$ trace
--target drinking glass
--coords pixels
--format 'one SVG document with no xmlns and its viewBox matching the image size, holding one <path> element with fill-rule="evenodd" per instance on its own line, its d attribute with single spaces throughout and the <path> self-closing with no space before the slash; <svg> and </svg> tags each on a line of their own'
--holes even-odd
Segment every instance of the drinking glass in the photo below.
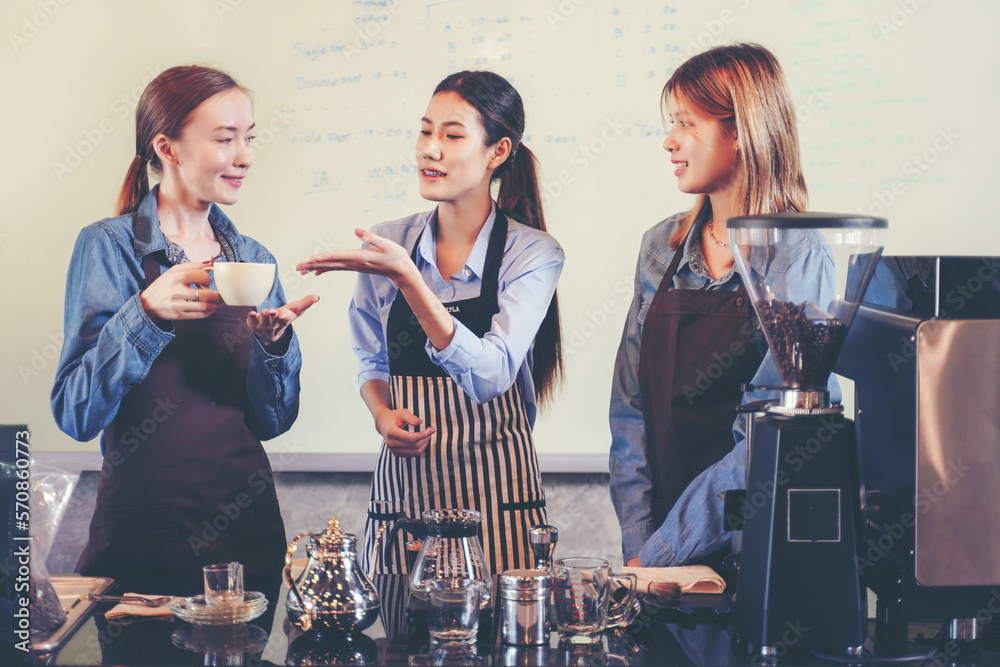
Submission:
<svg viewBox="0 0 1000 667">
<path fill-rule="evenodd" d="M 554 595 L 557 624 L 561 642 L 576 644 L 594 644 L 601 641 L 601 633 L 611 624 L 622 622 L 626 613 L 633 605 L 636 592 L 637 578 L 635 574 L 611 574 L 609 561 L 596 558 L 565 558 L 556 561 L 551 572 Z M 615 614 L 609 617 L 609 609 L 612 580 L 627 581 L 629 596 L 625 604 L 617 606 Z"/>
<path fill-rule="evenodd" d="M 437 580 L 426 582 L 429 607 L 428 612 L 428 628 L 432 642 L 438 644 L 461 643 L 468 644 L 474 642 L 477 634 L 480 608 L 480 601 L 485 589 L 481 581 L 469 579 L 455 579 L 453 580 Z"/>
<path fill-rule="evenodd" d="M 243 576 L 243 565 L 237 562 L 207 565 L 203 568 L 205 597 L 205 604 L 209 606 L 231 606 L 240 603 L 244 600 Z"/>
</svg>

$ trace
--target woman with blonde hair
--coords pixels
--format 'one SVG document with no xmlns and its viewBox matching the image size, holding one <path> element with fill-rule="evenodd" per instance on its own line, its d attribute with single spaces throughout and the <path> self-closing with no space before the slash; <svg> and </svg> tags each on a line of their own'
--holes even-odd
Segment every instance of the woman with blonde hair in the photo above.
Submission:
<svg viewBox="0 0 1000 667">
<path fill-rule="evenodd" d="M 736 272 L 727 234 L 727 219 L 736 216 L 805 210 L 808 200 L 800 162 L 794 107 L 779 61 L 766 49 L 753 43 L 715 47 L 686 61 L 673 73 L 663 89 L 662 103 L 671 127 L 662 147 L 669 153 L 680 191 L 698 196 L 691 210 L 662 220 L 644 234 L 638 262 L 634 295 L 615 364 L 610 413 L 612 440 L 610 459 L 611 495 L 621 526 L 624 560 L 630 565 L 675 565 L 692 562 L 716 564 L 728 550 L 720 491 L 744 487 L 745 471 L 742 418 L 734 424 L 735 410 L 743 398 L 741 383 L 780 384 L 777 371 L 765 350 L 742 279 Z M 779 267 L 794 292 L 809 300 L 820 287 L 825 252 L 818 248 Z"/>
</svg>

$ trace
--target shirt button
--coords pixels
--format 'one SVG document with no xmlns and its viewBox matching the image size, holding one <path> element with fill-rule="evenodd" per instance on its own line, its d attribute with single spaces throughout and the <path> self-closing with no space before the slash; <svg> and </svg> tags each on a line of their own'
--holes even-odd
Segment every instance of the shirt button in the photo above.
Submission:
<svg viewBox="0 0 1000 667">
<path fill-rule="evenodd" d="M 736 301 L 736 304 L 738 307 L 743 305 L 744 303 L 744 298 L 742 297 L 738 297 Z"/>
<path fill-rule="evenodd" d="M 471 269 L 467 268 L 465 268 L 463 272 L 466 278 L 472 275 L 472 273 Z"/>
</svg>

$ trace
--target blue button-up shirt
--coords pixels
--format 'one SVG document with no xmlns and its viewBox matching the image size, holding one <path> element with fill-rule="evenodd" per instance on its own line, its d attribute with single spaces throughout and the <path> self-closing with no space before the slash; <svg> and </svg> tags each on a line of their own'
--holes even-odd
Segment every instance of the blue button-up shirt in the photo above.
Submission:
<svg viewBox="0 0 1000 667">
<path fill-rule="evenodd" d="M 536 413 L 536 397 L 531 375 L 533 342 L 556 288 L 565 258 L 564 252 L 554 238 L 544 232 L 524 225 L 508 217 L 508 231 L 499 275 L 498 296 L 499 312 L 494 316 L 490 330 L 481 338 L 456 319 L 454 337 L 446 348 L 437 352 L 428 339 L 424 352 L 437 364 L 476 402 L 484 403 L 504 393 L 517 381 L 522 392 L 529 421 L 533 425 Z M 377 225 L 370 230 L 411 250 L 423 230 L 415 260 L 421 276 L 442 303 L 479 297 L 489 236 L 495 221 L 496 207 L 494 203 L 463 268 L 445 280 L 436 264 L 437 215 L 436 210 Z M 367 274 L 359 274 L 350 310 L 350 322 L 353 350 L 360 366 L 358 381 L 362 387 L 368 380 L 389 380 L 386 325 L 397 288 L 388 278 Z"/>
<path fill-rule="evenodd" d="M 64 343 L 51 397 L 51 407 L 59 428 L 78 441 L 90 441 L 113 422 L 121 401 L 132 387 L 143 381 L 156 358 L 175 337 L 169 321 L 164 331 L 147 316 L 137 295 L 145 288 L 143 257 L 156 252 L 164 271 L 171 266 L 168 242 L 159 227 L 157 185 L 144 199 L 136 212 L 92 223 L 80 232 L 71 258 L 67 278 L 64 318 Z M 247 416 L 247 426 L 262 440 L 273 438 L 289 429 L 298 415 L 300 356 L 299 343 L 293 331 L 287 350 L 280 357 L 268 353 L 255 335 L 246 382 L 252 411 Z M 276 263 L 272 255 L 259 242 L 240 234 L 230 220 L 213 203 L 208 220 L 224 248 L 228 244 L 237 261 Z M 285 304 L 285 298 L 278 279 L 261 308 L 275 308 Z"/>
<path fill-rule="evenodd" d="M 660 283 L 675 253 L 667 243 L 685 214 L 678 214 L 658 223 L 644 234 L 637 265 L 633 300 L 629 310 L 614 369 L 610 410 L 612 440 L 610 454 L 611 496 L 622 530 L 622 548 L 625 561 L 637 556 L 643 566 L 674 566 L 717 551 L 729 541 L 729 533 L 723 529 L 723 502 L 718 496 L 719 492 L 745 487 L 744 415 L 736 418 L 734 425 L 734 447 L 726 456 L 696 477 L 683 492 L 660 527 L 654 524 L 651 507 L 653 473 L 649 465 L 638 373 L 640 345 L 643 322 Z M 769 282 L 783 291 L 791 302 L 829 303 L 833 296 L 832 258 L 817 235 L 793 244 L 794 255 L 772 257 L 766 269 L 751 262 L 753 270 L 768 272 Z M 734 269 L 718 279 L 711 277 L 700 243 L 703 218 L 698 218 L 680 251 L 684 253 L 671 284 L 671 289 L 718 290 L 736 291 L 742 279 Z M 780 376 L 769 351 L 751 382 L 758 385 L 781 385 Z M 760 390 L 744 395 L 744 402 L 775 398 L 776 392 Z M 839 388 L 831 382 L 831 397 L 839 399 Z"/>
</svg>

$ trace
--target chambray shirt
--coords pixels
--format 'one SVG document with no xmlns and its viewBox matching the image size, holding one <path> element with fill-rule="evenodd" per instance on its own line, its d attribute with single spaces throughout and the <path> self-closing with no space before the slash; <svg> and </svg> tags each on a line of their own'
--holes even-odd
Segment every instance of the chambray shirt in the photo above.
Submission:
<svg viewBox="0 0 1000 667">
<path fill-rule="evenodd" d="M 638 370 L 642 327 L 653 298 L 674 254 L 667 243 L 685 214 L 677 214 L 658 223 L 644 234 L 637 264 L 634 293 L 614 367 L 610 408 L 611 445 L 610 456 L 610 493 L 622 531 L 622 548 L 625 561 L 637 556 L 643 566 L 674 566 L 716 552 L 730 540 L 723 526 L 723 501 L 717 496 L 722 491 L 745 488 L 744 415 L 734 419 L 734 449 L 691 481 L 660 526 L 654 525 L 651 508 L 653 472 L 649 465 Z M 751 257 L 751 270 L 768 275 L 773 284 L 787 290 L 789 301 L 827 304 L 833 297 L 833 260 L 819 236 L 790 231 L 798 237 L 790 252 L 781 251 L 764 266 L 762 260 Z M 717 280 L 712 277 L 701 248 L 701 229 L 706 220 L 703 215 L 696 221 L 682 249 L 684 253 L 671 284 L 671 289 L 716 290 L 736 291 L 742 279 L 734 269 Z M 782 382 L 769 350 L 751 383 L 774 386 Z M 777 397 L 777 392 L 760 390 L 745 394 L 744 402 Z M 839 401 L 839 387 L 830 382 L 831 399 Z"/>
<path fill-rule="evenodd" d="M 78 441 L 90 441 L 111 424 L 126 393 L 145 379 L 154 361 L 174 338 L 173 327 L 168 321 L 164 331 L 148 317 L 139 300 L 139 292 L 145 288 L 143 258 L 154 252 L 164 271 L 172 265 L 177 254 L 159 228 L 157 186 L 144 199 L 136 212 L 99 221 L 84 228 L 79 234 L 68 268 L 64 316 L 64 343 L 51 396 L 52 411 L 60 429 Z M 301 357 L 297 338 L 293 331 L 286 352 L 280 356 L 269 355 L 255 335 L 249 364 L 247 386 L 251 409 L 245 421 L 253 433 L 264 441 L 289 430 L 298 415 Z M 208 219 L 223 248 L 232 251 L 236 261 L 276 263 L 272 255 L 258 242 L 240 234 L 230 220 L 213 203 Z M 286 304 L 278 279 L 261 308 L 274 308 Z"/>
<path fill-rule="evenodd" d="M 451 377 L 473 401 L 484 403 L 502 394 L 517 381 L 522 393 L 529 422 L 533 425 L 536 413 L 536 396 L 531 374 L 534 337 L 546 313 L 561 273 L 565 254 L 555 239 L 544 232 L 519 223 L 508 216 L 508 231 L 499 273 L 498 294 L 499 311 L 493 318 L 491 328 L 482 339 L 455 318 L 455 335 L 447 347 L 439 351 L 427 340 L 424 352 Z M 416 263 L 423 280 L 443 303 L 479 297 L 489 236 L 496 217 L 495 202 L 463 267 L 445 281 L 436 264 L 437 210 L 421 213 L 373 227 L 371 231 L 403 246 L 409 253 L 424 229 L 417 252 Z M 358 379 L 360 387 L 372 380 L 390 380 L 386 325 L 397 288 L 388 278 L 360 273 L 349 311 L 352 346 L 360 367 Z"/>
</svg>

